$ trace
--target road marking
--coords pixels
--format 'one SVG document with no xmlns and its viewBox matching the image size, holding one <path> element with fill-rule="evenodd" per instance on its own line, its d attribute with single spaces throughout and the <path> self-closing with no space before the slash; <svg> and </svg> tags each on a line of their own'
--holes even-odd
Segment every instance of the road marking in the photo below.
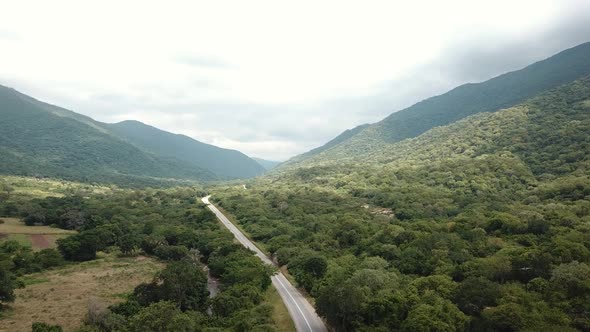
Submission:
<svg viewBox="0 0 590 332">
<path fill-rule="evenodd" d="M 244 235 L 224 214 L 219 211 L 216 206 L 209 202 L 209 197 L 204 197 L 202 200 L 215 215 L 221 222 L 234 236 L 245 247 L 255 252 L 257 257 L 264 263 L 274 266 L 274 263 L 248 239 Z M 279 277 L 279 275 L 287 280 L 281 271 L 279 271 L 275 279 L 287 293 L 301 314 L 310 332 L 313 332 L 311 325 L 305 316 L 305 314 L 287 287 L 283 283 Z M 250 246 L 254 247 L 255 249 L 251 248 Z"/>
<path fill-rule="evenodd" d="M 256 252 L 258 257 L 265 263 L 267 263 L 265 259 L 272 263 L 269 265 L 274 265 L 270 259 L 263 254 L 265 258 L 258 256 L 258 250 L 254 250 L 250 248 L 251 241 L 245 238 L 245 237 L 239 229 L 226 217 L 211 203 L 209 203 L 207 198 L 207 202 L 204 201 L 207 205 L 209 209 L 213 211 L 216 215 L 238 240 L 242 239 L 244 242 L 240 241 L 242 245 Z M 301 314 L 310 332 L 313 332 L 313 330 L 303 311 L 291 293 L 288 289 L 283 283 L 277 275 L 275 279 L 285 291 L 289 296 Z M 278 275 L 285 277 L 279 270 Z M 235 227 L 236 233 L 231 229 Z"/>
<path fill-rule="evenodd" d="M 310 324 L 306 318 L 305 314 L 297 303 L 297 302 L 294 298 L 289 291 L 281 281 L 279 277 L 276 278 L 276 279 L 291 298 L 296 306 L 297 308 L 300 312 L 310 331 L 313 332 L 313 330 L 310 325 Z M 278 273 L 282 275 L 282 273 L 280 272 Z"/>
</svg>

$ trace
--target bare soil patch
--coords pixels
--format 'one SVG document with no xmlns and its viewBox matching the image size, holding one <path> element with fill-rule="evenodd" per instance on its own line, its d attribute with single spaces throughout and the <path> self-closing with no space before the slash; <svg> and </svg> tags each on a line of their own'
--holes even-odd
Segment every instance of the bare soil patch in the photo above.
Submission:
<svg viewBox="0 0 590 332">
<path fill-rule="evenodd" d="M 45 249 L 50 247 L 50 242 L 46 239 L 44 235 L 38 234 L 34 234 L 30 236 L 33 248 L 38 249 Z"/>
</svg>

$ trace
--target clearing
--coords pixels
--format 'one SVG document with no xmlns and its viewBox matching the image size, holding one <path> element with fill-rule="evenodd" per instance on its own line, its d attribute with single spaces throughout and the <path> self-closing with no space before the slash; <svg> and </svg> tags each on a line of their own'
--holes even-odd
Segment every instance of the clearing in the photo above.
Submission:
<svg viewBox="0 0 590 332">
<path fill-rule="evenodd" d="M 45 226 L 27 226 L 20 220 L 16 218 L 0 218 L 5 223 L 0 223 L 0 241 L 11 240 L 15 240 L 24 245 L 30 246 L 35 250 L 39 250 L 47 248 L 55 247 L 55 241 L 60 238 L 76 233 L 75 231 L 66 230 Z"/>
<path fill-rule="evenodd" d="M 134 258 L 120 258 L 108 256 L 107 257 L 62 268 L 29 275 L 24 278 L 26 288 L 16 290 L 16 301 L 10 305 L 0 322 L 0 332 L 17 331 L 30 331 L 33 322 L 42 322 L 61 325 L 65 331 L 72 331 L 79 327 L 85 316 L 90 302 L 102 306 L 106 306 L 123 301 L 124 295 L 133 291 L 135 287 L 141 283 L 151 281 L 156 272 L 163 268 L 164 264 L 153 259 L 141 256 Z"/>
</svg>

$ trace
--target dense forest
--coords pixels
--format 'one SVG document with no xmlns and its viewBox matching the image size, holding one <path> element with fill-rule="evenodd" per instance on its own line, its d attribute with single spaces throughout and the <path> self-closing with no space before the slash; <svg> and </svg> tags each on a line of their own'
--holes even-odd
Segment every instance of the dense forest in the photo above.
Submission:
<svg viewBox="0 0 590 332">
<path fill-rule="evenodd" d="M 233 214 L 251 237 L 263 245 L 315 300 L 318 311 L 337 331 L 590 331 L 590 135 L 590 78 L 585 78 L 541 95 L 514 107 L 496 112 L 474 115 L 449 126 L 436 128 L 416 138 L 381 146 L 367 155 L 343 154 L 333 160 L 312 159 L 305 167 L 281 167 L 268 176 L 249 182 L 246 189 L 240 186 L 216 187 L 214 197 L 218 204 Z"/>
<path fill-rule="evenodd" d="M 220 226 L 215 217 L 199 200 L 203 192 L 192 187 L 160 190 L 147 189 L 135 191 L 116 189 L 101 193 L 83 191 L 73 192 L 62 197 L 53 197 L 26 199 L 12 194 L 16 188 L 6 181 L 1 182 L 3 195 L 0 200 L 0 213 L 4 216 L 19 216 L 28 225 L 52 225 L 60 228 L 78 230 L 77 234 L 58 240 L 57 249 L 46 249 L 35 252 L 15 241 L 3 241 L 0 245 L 0 301 L 6 309 L 14 299 L 14 289 L 24 286 L 21 277 L 29 273 L 95 259 L 98 252 L 108 252 L 125 256 L 142 254 L 156 257 L 166 263 L 166 267 L 154 276 L 152 282 L 138 285 L 132 293 L 126 295 L 125 301 L 106 309 L 89 307 L 85 323 L 78 331 L 154 331 L 275 331 L 274 323 L 270 316 L 274 308 L 263 300 L 263 294 L 271 283 L 270 276 L 273 272 L 249 251 L 234 243 L 232 235 Z M 206 265 L 212 277 L 218 278 L 221 284 L 220 292 L 213 298 L 208 297 Z M 33 331 L 61 331 L 58 327 L 39 322 L 33 326 Z"/>
</svg>

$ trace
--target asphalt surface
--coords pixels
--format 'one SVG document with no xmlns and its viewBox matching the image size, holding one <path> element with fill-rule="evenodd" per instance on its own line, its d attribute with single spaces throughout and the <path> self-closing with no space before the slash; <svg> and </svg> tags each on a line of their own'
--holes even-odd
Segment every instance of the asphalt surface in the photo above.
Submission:
<svg viewBox="0 0 590 332">
<path fill-rule="evenodd" d="M 315 311 L 312 305 L 307 300 L 288 280 L 281 272 L 271 277 L 272 283 L 279 293 L 293 321 L 298 332 L 326 332 L 328 331 L 324 323 Z M 247 248 L 251 250 L 266 264 L 276 266 L 266 255 L 262 252 L 234 225 L 212 204 L 208 201 L 210 196 L 202 197 L 202 201 L 233 234 L 238 241 Z"/>
</svg>

